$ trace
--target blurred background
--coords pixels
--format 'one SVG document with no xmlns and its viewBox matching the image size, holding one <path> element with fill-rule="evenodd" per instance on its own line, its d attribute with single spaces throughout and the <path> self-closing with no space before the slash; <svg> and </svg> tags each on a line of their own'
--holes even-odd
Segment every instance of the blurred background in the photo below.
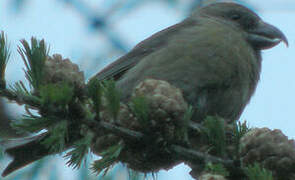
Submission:
<svg viewBox="0 0 295 180">
<path fill-rule="evenodd" d="M 217 0 L 41 0 L 0 0 L 0 31 L 4 31 L 7 35 L 12 53 L 6 76 L 9 84 L 24 79 L 23 62 L 17 52 L 17 48 L 20 44 L 19 40 L 24 39 L 29 40 L 32 36 L 45 40 L 50 47 L 50 54 L 58 53 L 78 64 L 88 78 L 125 53 L 129 51 L 132 47 L 152 34 L 176 23 L 188 16 L 194 8 Z M 295 30 L 295 0 L 263 0 L 257 1 L 253 0 L 235 1 L 242 4 L 255 11 L 267 22 L 274 25 L 283 31 L 289 40 L 289 49 L 282 44 L 271 49 L 263 52 L 263 64 L 260 83 L 254 96 L 241 117 L 241 121 L 246 120 L 251 127 L 268 127 L 272 129 L 280 129 L 290 138 L 295 138 L 294 124 L 295 79 Z M 3 179 L 8 180 L 39 179 L 62 180 L 67 178 L 80 180 L 105 179 L 109 180 L 142 179 L 144 175 L 138 175 L 131 173 L 122 165 L 117 166 L 104 178 L 95 176 L 88 170 L 90 162 L 98 157 L 89 156 L 88 160 L 80 170 L 74 170 L 67 167 L 60 155 L 43 159 Z M 154 176 L 158 179 L 185 180 L 192 179 L 189 174 L 190 169 L 184 165 L 180 165 L 168 171 L 162 171 Z M 9 104 L 8 111 L 16 116 L 23 113 L 22 108 Z M 8 164 L 9 158 L 2 155 L 0 166 L 1 171 Z M 152 179 L 153 175 L 147 175 L 147 179 Z"/>
</svg>

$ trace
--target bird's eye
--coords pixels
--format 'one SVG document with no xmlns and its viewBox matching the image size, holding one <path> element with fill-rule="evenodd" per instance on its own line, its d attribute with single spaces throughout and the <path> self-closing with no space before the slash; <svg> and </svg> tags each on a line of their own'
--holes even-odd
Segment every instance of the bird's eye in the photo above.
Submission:
<svg viewBox="0 0 295 180">
<path fill-rule="evenodd" d="M 233 20 L 239 20 L 241 17 L 241 15 L 237 14 L 233 14 L 233 16 L 232 14 L 230 18 Z"/>
</svg>

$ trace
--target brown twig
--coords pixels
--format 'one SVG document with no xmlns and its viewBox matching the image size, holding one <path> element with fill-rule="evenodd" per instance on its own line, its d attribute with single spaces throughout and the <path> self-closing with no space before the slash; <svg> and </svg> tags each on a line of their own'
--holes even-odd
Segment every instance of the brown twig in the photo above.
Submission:
<svg viewBox="0 0 295 180">
<path fill-rule="evenodd" d="M 99 122 L 92 120 L 84 120 L 84 123 L 92 130 L 99 135 L 106 133 L 111 133 L 120 137 L 133 141 L 140 141 L 143 137 L 145 135 L 140 132 L 135 131 L 122 127 L 117 126 L 110 123 L 99 121 L 101 122 Z"/>
<path fill-rule="evenodd" d="M 22 96 L 18 95 L 7 89 L 3 89 L 1 90 L 0 91 L 0 96 L 3 97 L 7 98 L 8 100 L 16 102 L 19 105 L 24 105 L 24 104 L 28 105 L 32 107 L 40 107 L 40 103 L 36 100 L 34 100 L 34 99 L 27 96 Z"/>
<path fill-rule="evenodd" d="M 200 163 L 201 162 L 207 162 L 218 163 L 222 164 L 226 166 L 232 166 L 233 164 L 233 160 L 227 160 L 201 152 L 186 148 L 183 147 L 178 145 L 171 145 L 171 151 L 181 157 L 181 159 L 187 161 Z"/>
</svg>

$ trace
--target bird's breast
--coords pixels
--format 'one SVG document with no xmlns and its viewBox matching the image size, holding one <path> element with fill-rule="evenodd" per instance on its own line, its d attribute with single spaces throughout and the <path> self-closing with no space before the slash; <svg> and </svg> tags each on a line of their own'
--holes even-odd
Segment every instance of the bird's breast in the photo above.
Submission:
<svg viewBox="0 0 295 180">
<path fill-rule="evenodd" d="M 207 115 L 217 115 L 232 120 L 237 119 L 248 102 L 255 89 L 259 77 L 260 67 L 260 59 L 258 59 L 254 51 L 243 38 L 243 34 L 231 29 L 227 27 L 223 28 L 219 27 L 214 29 L 207 27 L 193 29 L 191 28 L 185 29 L 181 32 L 173 36 L 165 46 L 145 57 L 137 64 L 127 72 L 117 84 L 119 88 L 123 91 L 123 99 L 130 97 L 132 90 L 137 84 L 146 78 L 152 78 L 167 81 L 173 85 L 181 89 L 186 100 L 191 104 L 195 106 L 200 117 Z"/>
</svg>

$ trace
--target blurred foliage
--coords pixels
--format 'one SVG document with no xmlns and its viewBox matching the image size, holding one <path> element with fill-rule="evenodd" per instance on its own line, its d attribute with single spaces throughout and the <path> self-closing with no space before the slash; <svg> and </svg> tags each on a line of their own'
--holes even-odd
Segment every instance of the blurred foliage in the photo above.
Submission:
<svg viewBox="0 0 295 180">
<path fill-rule="evenodd" d="M 217 117 L 211 116 L 207 116 L 204 121 L 203 124 L 205 128 L 204 132 L 207 136 L 207 139 L 211 145 L 212 146 L 210 151 L 212 151 L 212 153 L 217 154 L 222 157 L 226 156 L 225 155 L 226 149 L 226 145 L 225 126 L 224 119 Z"/>
<path fill-rule="evenodd" d="M 216 164 L 208 163 L 207 165 L 206 163 L 205 171 L 211 174 L 215 174 L 225 176 L 223 177 L 227 177 L 229 174 L 229 173 L 225 167 L 221 164 Z"/>
<path fill-rule="evenodd" d="M 245 168 L 245 171 L 249 179 L 250 180 L 273 180 L 272 172 L 264 168 L 258 163 L 253 163 L 255 164 L 248 166 L 249 167 Z"/>
</svg>

